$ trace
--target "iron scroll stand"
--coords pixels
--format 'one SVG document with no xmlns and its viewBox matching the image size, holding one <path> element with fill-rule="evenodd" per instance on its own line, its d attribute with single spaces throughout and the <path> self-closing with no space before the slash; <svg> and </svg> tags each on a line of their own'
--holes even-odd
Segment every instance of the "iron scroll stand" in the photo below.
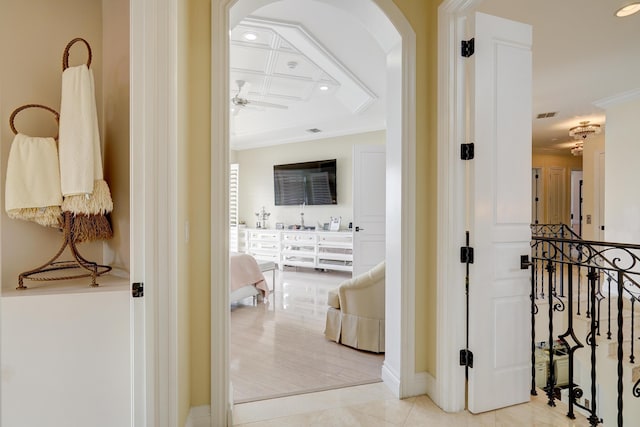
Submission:
<svg viewBox="0 0 640 427">
<path fill-rule="evenodd" d="M 66 211 L 62 213 L 64 217 L 63 228 L 63 243 L 58 252 L 48 261 L 43 265 L 34 269 L 19 274 L 18 287 L 15 289 L 22 290 L 28 288 L 24 284 L 24 280 L 41 281 L 69 280 L 78 278 L 91 277 L 90 287 L 98 287 L 97 277 L 110 271 L 112 267 L 105 265 L 101 265 L 86 259 L 80 254 L 77 248 L 72 231 L 72 225 L 74 217 L 72 213 Z M 70 269 L 80 269 L 78 273 L 62 276 L 49 276 L 43 274 L 50 272 Z M 66 261 L 57 261 L 68 246 L 73 259 Z"/>
<path fill-rule="evenodd" d="M 91 277 L 90 287 L 98 287 L 97 277 L 109 272 L 112 268 L 106 265 L 101 265 L 86 259 L 79 252 L 76 245 L 76 240 L 73 233 L 73 227 L 74 217 L 73 213 L 64 211 L 62 217 L 62 222 L 63 242 L 57 253 L 48 261 L 44 264 L 34 269 L 20 273 L 18 280 L 18 290 L 23 290 L 28 288 L 24 284 L 24 280 L 43 281 L 69 280 L 78 278 Z M 10 126 L 15 135 L 19 132 L 15 128 L 14 122 L 15 116 L 21 111 L 28 108 L 41 108 L 53 113 L 57 122 L 59 122 L 59 113 L 51 108 L 40 104 L 28 104 L 15 109 L 10 117 Z M 61 276 L 46 274 L 48 273 L 71 269 L 78 270 L 78 272 Z M 67 247 L 68 247 L 73 259 L 65 261 L 58 261 L 62 255 Z"/>
</svg>

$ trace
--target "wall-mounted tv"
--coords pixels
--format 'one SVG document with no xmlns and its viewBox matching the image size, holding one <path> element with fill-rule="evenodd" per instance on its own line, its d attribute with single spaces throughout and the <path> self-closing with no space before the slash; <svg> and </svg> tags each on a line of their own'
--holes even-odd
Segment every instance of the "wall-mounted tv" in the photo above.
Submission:
<svg viewBox="0 0 640 427">
<path fill-rule="evenodd" d="M 276 206 L 291 205 L 326 205 L 337 204 L 336 177 L 336 159 L 287 164 L 274 165 L 274 190 Z"/>
</svg>

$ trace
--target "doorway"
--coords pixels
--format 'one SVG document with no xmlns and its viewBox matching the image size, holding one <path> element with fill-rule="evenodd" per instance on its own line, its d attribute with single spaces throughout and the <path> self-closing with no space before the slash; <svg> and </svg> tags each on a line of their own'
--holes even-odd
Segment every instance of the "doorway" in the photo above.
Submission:
<svg viewBox="0 0 640 427">
<path fill-rule="evenodd" d="M 387 135 L 387 178 L 388 194 L 393 195 L 387 199 L 387 235 L 393 244 L 387 246 L 386 327 L 387 331 L 386 356 L 383 368 L 383 381 L 401 398 L 412 391 L 408 385 L 415 378 L 415 286 L 414 279 L 415 167 L 415 51 L 415 35 L 406 19 L 393 3 L 381 0 L 367 0 L 348 2 L 326 0 L 331 4 L 347 12 L 368 11 L 366 25 L 384 45 L 387 56 L 389 93 L 396 95 L 388 102 Z M 243 16 L 271 1 L 259 0 L 226 0 L 213 8 L 212 85 L 213 99 L 212 146 L 212 188 L 214 200 L 225 200 L 228 189 L 228 155 L 229 115 L 227 98 L 229 93 L 228 64 L 228 30 L 237 23 L 236 16 Z M 219 277 L 212 278 L 212 337 L 211 341 L 212 365 L 211 414 L 226 414 L 229 409 L 228 370 L 228 290 L 216 285 L 220 283 L 228 283 L 227 242 L 221 244 L 212 238 L 212 271 L 221 271 Z M 228 236 L 228 208 L 226 204 L 212 207 L 212 236 Z"/>
<path fill-rule="evenodd" d="M 571 173 L 571 227 L 573 231 L 578 237 L 582 237 L 583 190 L 583 170 L 572 170 Z"/>
</svg>

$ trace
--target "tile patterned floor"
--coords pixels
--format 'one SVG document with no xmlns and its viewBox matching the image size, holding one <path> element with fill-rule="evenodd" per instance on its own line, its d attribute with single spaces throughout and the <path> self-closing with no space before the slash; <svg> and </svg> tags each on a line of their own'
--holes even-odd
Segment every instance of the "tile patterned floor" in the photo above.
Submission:
<svg viewBox="0 0 640 427">
<path fill-rule="evenodd" d="M 349 427 L 353 426 L 374 427 L 416 427 L 423 426 L 446 427 L 540 427 L 544 426 L 559 427 L 588 426 L 587 420 L 579 413 L 575 420 L 571 420 L 566 417 L 566 407 L 559 401 L 557 408 L 549 408 L 543 396 L 534 396 L 531 402 L 477 415 L 473 415 L 465 411 L 453 414 L 442 412 L 426 395 L 402 400 L 395 399 L 383 383 L 355 387 L 237 405 L 234 409 L 234 425 L 240 427 Z"/>
</svg>

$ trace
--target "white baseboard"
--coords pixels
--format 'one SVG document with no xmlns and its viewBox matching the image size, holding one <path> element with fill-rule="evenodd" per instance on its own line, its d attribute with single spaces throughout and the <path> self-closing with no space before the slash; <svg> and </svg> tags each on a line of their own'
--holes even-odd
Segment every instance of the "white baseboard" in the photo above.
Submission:
<svg viewBox="0 0 640 427">
<path fill-rule="evenodd" d="M 390 369 L 388 365 L 383 364 L 381 375 L 382 379 L 385 384 L 395 396 L 402 399 L 420 395 L 428 395 L 432 400 L 436 398 L 437 390 L 436 381 L 434 377 L 428 373 L 424 372 L 420 372 L 413 375 L 413 377 L 409 378 L 405 386 L 401 388 L 399 376 Z"/>
<path fill-rule="evenodd" d="M 423 395 L 428 395 L 433 401 L 437 392 L 436 381 L 433 376 L 426 372 L 419 372 L 412 377 L 408 383 L 406 390 L 406 394 L 405 398 L 414 396 Z"/>
<path fill-rule="evenodd" d="M 399 375 L 391 370 L 385 361 L 383 364 L 381 372 L 381 378 L 383 382 L 397 398 L 400 398 L 400 380 Z"/>
<path fill-rule="evenodd" d="M 191 408 L 186 422 L 185 427 L 211 427 L 211 410 L 209 405 L 203 405 L 201 406 L 193 407 Z"/>
</svg>

